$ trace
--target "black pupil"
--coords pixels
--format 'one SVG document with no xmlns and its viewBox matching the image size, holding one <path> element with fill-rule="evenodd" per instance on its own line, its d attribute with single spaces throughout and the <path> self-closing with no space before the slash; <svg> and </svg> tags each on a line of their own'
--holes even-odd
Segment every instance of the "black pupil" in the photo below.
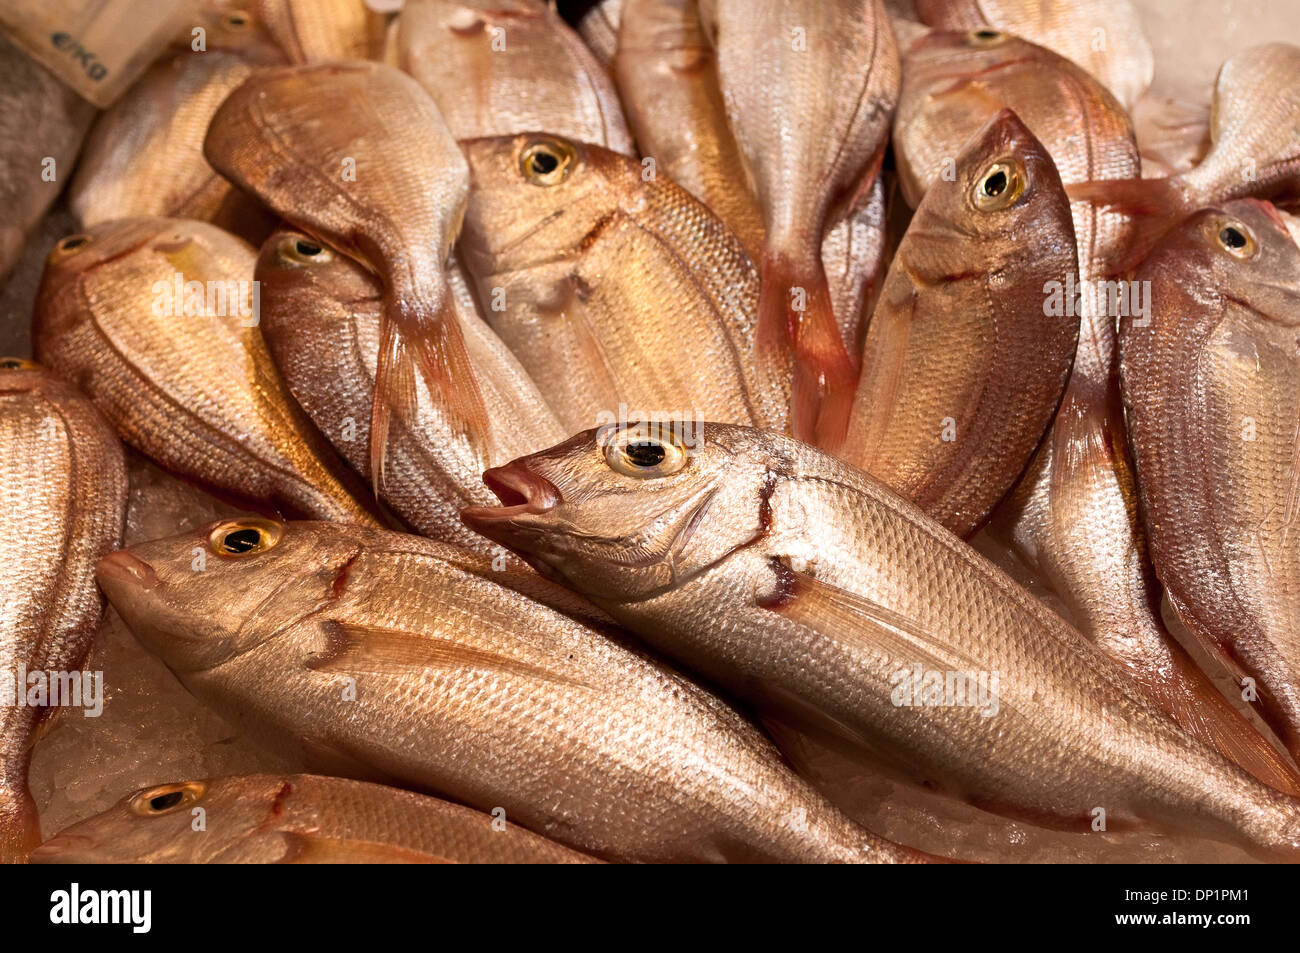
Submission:
<svg viewBox="0 0 1300 953">
<path fill-rule="evenodd" d="M 77 236 L 63 240 L 63 249 L 74 249 L 83 245 L 87 242 L 84 237 Z"/>
<path fill-rule="evenodd" d="M 304 256 L 314 256 L 320 254 L 323 249 L 317 244 L 305 241 L 298 240 L 295 247 L 298 253 Z"/>
<path fill-rule="evenodd" d="M 0 368 L 7 369 L 17 369 L 22 367 L 22 362 L 16 359 L 5 359 L 0 361 Z"/>
<path fill-rule="evenodd" d="M 151 809 L 155 811 L 164 811 L 180 804 L 183 798 L 183 792 L 178 791 L 168 793 L 156 796 L 150 799 L 149 804 Z"/>
<path fill-rule="evenodd" d="M 627 458 L 636 466 L 644 468 L 649 468 L 659 465 L 664 459 L 667 453 L 662 445 L 655 443 L 630 443 L 626 449 Z"/>
<path fill-rule="evenodd" d="M 1237 249 L 1245 247 L 1247 243 L 1244 235 L 1238 230 L 1231 227 L 1227 227 L 1222 230 L 1220 234 L 1220 239 L 1226 247 Z"/>
<path fill-rule="evenodd" d="M 225 536 L 222 541 L 222 547 L 227 553 L 240 554 L 245 553 L 253 549 L 259 544 L 260 534 L 258 530 L 249 528 L 232 531 Z"/>
<path fill-rule="evenodd" d="M 976 32 L 976 37 L 983 40 L 988 40 L 997 38 L 1000 34 L 996 31 L 990 30 L 981 30 Z"/>
<path fill-rule="evenodd" d="M 984 192 L 987 196 L 996 197 L 1000 195 L 1005 191 L 1007 184 L 1007 177 L 1005 172 L 1000 170 L 987 177 L 984 184 Z"/>
<path fill-rule="evenodd" d="M 559 165 L 559 158 L 550 153 L 540 151 L 533 154 L 531 161 L 531 167 L 534 173 L 538 175 L 547 175 L 555 171 Z"/>
</svg>

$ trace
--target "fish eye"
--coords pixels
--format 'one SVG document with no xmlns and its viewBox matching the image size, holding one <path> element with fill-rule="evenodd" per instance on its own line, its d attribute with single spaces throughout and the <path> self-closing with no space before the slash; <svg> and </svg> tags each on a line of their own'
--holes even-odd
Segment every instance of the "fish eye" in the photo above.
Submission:
<svg viewBox="0 0 1300 953">
<path fill-rule="evenodd" d="M 278 543 L 282 534 L 282 525 L 273 521 L 254 518 L 227 521 L 214 528 L 209 537 L 209 544 L 212 551 L 220 556 L 239 557 L 254 555 L 271 549 Z"/>
<path fill-rule="evenodd" d="M 531 142 L 523 151 L 520 158 L 520 168 L 525 178 L 531 183 L 542 186 L 557 185 L 566 178 L 576 158 L 576 150 L 572 145 L 559 139 L 548 138 Z"/>
<path fill-rule="evenodd" d="M 159 786 L 138 793 L 131 798 L 128 806 L 137 814 L 147 817 L 155 817 L 172 813 L 201 799 L 207 789 L 201 782 L 184 782 Z"/>
<path fill-rule="evenodd" d="M 1215 240 L 1219 247 L 1233 257 L 1244 260 L 1254 257 L 1258 250 L 1258 245 L 1251 230 L 1245 224 L 1235 220 L 1231 220 L 1221 224 L 1215 236 Z"/>
<path fill-rule="evenodd" d="M 39 365 L 31 361 L 17 357 L 0 357 L 0 370 L 27 370 L 36 369 Z"/>
<path fill-rule="evenodd" d="M 248 14 L 241 10 L 229 12 L 225 14 L 222 21 L 224 26 L 232 30 L 238 31 L 247 28 L 250 24 L 251 20 Z"/>
<path fill-rule="evenodd" d="M 281 242 L 278 250 L 281 259 L 298 265 L 327 263 L 332 259 L 334 253 L 322 244 L 304 236 L 286 236 Z"/>
<path fill-rule="evenodd" d="M 651 425 L 636 426 L 620 430 L 608 443 L 604 449 L 605 460 L 612 469 L 623 475 L 639 478 L 652 478 L 668 476 L 680 471 L 686 464 L 688 457 L 686 450 L 671 432 L 671 426 Z"/>
<path fill-rule="evenodd" d="M 91 242 L 91 236 L 84 233 L 78 233 L 61 238 L 55 245 L 53 254 L 57 254 L 62 255 L 71 253 L 83 247 Z"/>
<path fill-rule="evenodd" d="M 990 29 L 979 29 L 968 34 L 968 41 L 971 45 L 986 46 L 990 46 L 1002 41 L 1006 36 L 999 31 Z"/>
<path fill-rule="evenodd" d="M 978 180 L 974 192 L 974 202 L 977 208 L 984 211 L 993 211 L 1006 208 L 1014 204 L 1024 194 L 1025 174 L 1017 162 L 1004 158 L 993 163 Z"/>
</svg>

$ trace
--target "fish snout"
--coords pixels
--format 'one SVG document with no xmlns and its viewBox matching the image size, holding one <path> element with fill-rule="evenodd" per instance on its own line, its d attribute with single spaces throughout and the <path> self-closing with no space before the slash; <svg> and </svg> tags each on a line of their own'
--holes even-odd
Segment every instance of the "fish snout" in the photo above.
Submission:
<svg viewBox="0 0 1300 953">
<path fill-rule="evenodd" d="M 555 484 L 516 461 L 502 466 L 488 469 L 483 476 L 484 483 L 501 501 L 502 507 L 485 509 L 508 510 L 514 513 L 528 513 L 539 514 L 547 512 L 563 502 L 561 494 Z"/>
<path fill-rule="evenodd" d="M 111 597 L 113 593 L 131 590 L 146 590 L 154 588 L 158 583 L 158 577 L 152 566 L 135 556 L 128 550 L 120 550 L 109 554 L 100 560 L 96 567 L 96 577 L 101 587 Z"/>
<path fill-rule="evenodd" d="M 85 851 L 93 850 L 97 845 L 91 837 L 79 834 L 62 833 L 53 837 L 30 852 L 29 859 L 32 863 L 43 863 L 75 861 L 76 857 L 68 857 L 69 854 L 78 855 Z"/>
</svg>

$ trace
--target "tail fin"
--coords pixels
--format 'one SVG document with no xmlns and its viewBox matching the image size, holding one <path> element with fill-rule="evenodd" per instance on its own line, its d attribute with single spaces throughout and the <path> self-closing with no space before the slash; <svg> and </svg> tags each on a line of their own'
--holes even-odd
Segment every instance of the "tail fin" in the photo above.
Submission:
<svg viewBox="0 0 1300 953">
<path fill-rule="evenodd" d="M 1116 275 L 1131 271 L 1137 267 L 1164 233 L 1192 211 L 1192 200 L 1186 188 L 1178 178 L 1139 179 L 1097 180 L 1066 185 L 1066 194 L 1071 201 L 1087 201 L 1100 208 L 1106 208 L 1129 215 L 1132 220 L 1126 244 L 1115 259 L 1104 263 L 1106 275 Z"/>
<path fill-rule="evenodd" d="M 386 295 L 372 409 L 370 440 L 371 481 L 377 498 L 382 487 L 389 432 L 393 416 L 414 423 L 418 413 L 418 393 L 414 375 L 417 368 L 427 385 L 432 398 L 455 432 L 464 436 L 486 469 L 489 424 L 480 386 L 470 362 L 449 290 L 445 288 L 440 304 L 434 309 L 414 308 L 408 298 L 390 293 Z"/>
<path fill-rule="evenodd" d="M 834 316 L 828 284 L 819 255 L 812 256 L 805 264 L 797 265 L 783 253 L 768 251 L 762 263 L 757 335 L 760 360 L 769 360 L 777 348 L 789 348 L 794 358 L 790 422 L 793 437 L 833 451 L 842 443 L 847 432 L 857 378 L 856 368 L 846 349 Z"/>
<path fill-rule="evenodd" d="M 0 787 L 0 864 L 27 863 L 29 852 L 40 844 L 41 838 L 37 811 L 34 803 L 25 788 L 15 790 Z"/>
</svg>

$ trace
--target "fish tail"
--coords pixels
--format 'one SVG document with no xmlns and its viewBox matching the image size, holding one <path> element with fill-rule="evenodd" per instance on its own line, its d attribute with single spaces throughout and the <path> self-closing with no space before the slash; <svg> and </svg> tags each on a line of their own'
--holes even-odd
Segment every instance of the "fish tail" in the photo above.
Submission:
<svg viewBox="0 0 1300 953">
<path fill-rule="evenodd" d="M 846 348 L 833 312 L 828 282 L 818 254 L 799 265 L 782 252 L 768 252 L 762 263 L 757 335 L 760 360 L 774 361 L 778 349 L 788 350 L 793 360 L 790 424 L 791 434 L 797 439 L 831 450 L 838 448 L 846 436 L 858 371 Z"/>
<path fill-rule="evenodd" d="M 392 418 L 414 422 L 418 413 L 418 394 L 415 377 L 416 370 L 423 377 L 433 401 L 452 429 L 464 438 L 486 468 L 489 425 L 480 385 L 472 367 L 450 295 L 445 293 L 437 308 L 414 307 L 403 296 L 387 295 L 373 400 L 370 440 L 371 481 L 377 496 L 382 485 Z"/>
<path fill-rule="evenodd" d="M 25 786 L 17 789 L 0 788 L 0 864 L 27 863 L 29 852 L 40 845 L 41 839 L 38 815 L 35 805 Z"/>
<path fill-rule="evenodd" d="M 1212 683 L 1208 677 L 1182 649 L 1175 644 L 1172 658 L 1175 677 L 1162 683 L 1160 687 L 1149 686 L 1149 691 L 1177 724 L 1190 735 L 1208 745 L 1264 783 L 1293 797 L 1300 797 L 1300 771 L 1251 724 Z"/>
<path fill-rule="evenodd" d="M 1193 210 L 1193 201 L 1186 186 L 1177 178 L 1137 179 L 1096 180 L 1066 185 L 1066 194 L 1071 201 L 1087 201 L 1100 208 L 1104 208 L 1128 215 L 1130 219 L 1125 242 L 1110 259 L 1101 263 L 1106 275 L 1117 275 L 1132 271 L 1139 265 L 1162 235 Z"/>
</svg>

